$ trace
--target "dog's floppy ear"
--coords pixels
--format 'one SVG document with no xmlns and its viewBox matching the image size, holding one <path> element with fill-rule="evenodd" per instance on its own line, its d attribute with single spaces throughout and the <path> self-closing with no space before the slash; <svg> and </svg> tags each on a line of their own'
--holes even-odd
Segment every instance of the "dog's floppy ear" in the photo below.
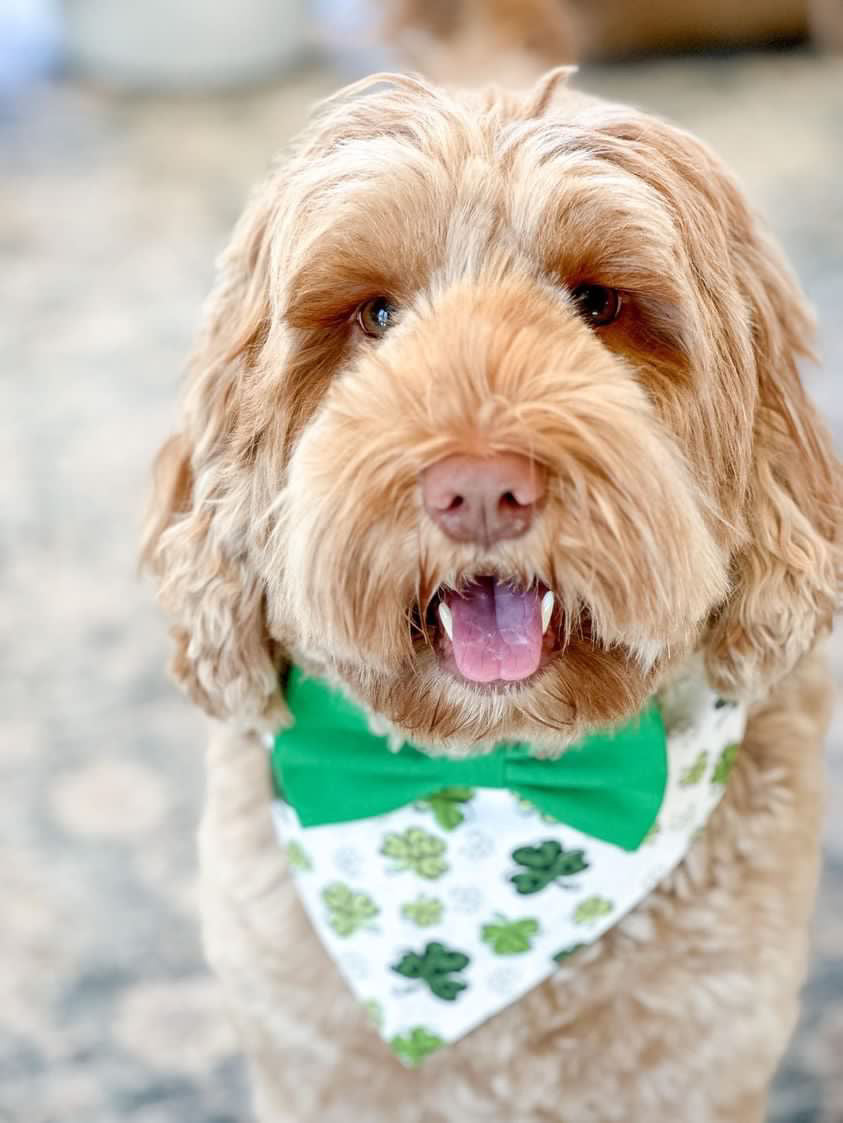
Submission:
<svg viewBox="0 0 843 1123">
<path fill-rule="evenodd" d="M 826 431 L 802 387 L 797 364 L 799 357 L 812 354 L 813 321 L 797 285 L 779 252 L 758 228 L 751 216 L 743 212 L 746 222 L 733 243 L 738 284 L 752 320 L 752 344 L 758 390 L 748 491 L 745 508 L 745 541 L 733 556 L 731 596 L 714 618 L 707 644 L 707 662 L 712 680 L 722 690 L 733 695 L 756 694 L 787 673 L 829 625 L 838 606 L 841 583 L 841 471 Z"/>
<path fill-rule="evenodd" d="M 713 417 L 694 412 L 685 438 L 695 449 L 698 470 L 706 471 L 715 457 L 719 492 L 724 499 L 723 530 L 731 542 L 731 582 L 729 596 L 712 612 L 704 642 L 708 673 L 715 687 L 732 696 L 757 695 L 793 667 L 828 625 L 838 605 L 841 582 L 841 471 L 826 431 L 806 395 L 799 376 L 798 361 L 813 354 L 813 319 L 786 263 L 750 211 L 736 183 L 706 146 L 685 132 L 649 118 L 628 118 L 624 113 L 601 128 L 601 151 L 648 183 L 668 203 L 683 244 L 699 319 L 689 334 L 686 349 L 700 367 L 707 406 L 714 406 Z"/>
<path fill-rule="evenodd" d="M 201 335 L 190 364 L 188 391 L 181 432 L 167 441 L 158 455 L 144 526 L 141 562 L 159 579 L 159 598 L 170 619 L 175 649 L 170 668 L 175 678 L 208 713 L 256 729 L 278 728 L 283 710 L 278 684 L 277 655 L 271 648 L 264 617 L 264 592 L 254 560 L 261 503 L 258 477 L 251 464 L 258 423 L 255 415 L 253 386 L 270 321 L 270 228 L 273 217 L 269 191 L 248 207 L 220 264 L 218 282 L 210 298 Z"/>
</svg>

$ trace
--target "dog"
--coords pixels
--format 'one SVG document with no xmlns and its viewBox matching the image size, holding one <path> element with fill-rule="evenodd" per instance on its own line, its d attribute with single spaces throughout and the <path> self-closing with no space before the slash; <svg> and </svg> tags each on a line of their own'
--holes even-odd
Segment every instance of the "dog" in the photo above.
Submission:
<svg viewBox="0 0 843 1123">
<path fill-rule="evenodd" d="M 201 851 L 201 902 L 206 952 L 226 991 L 250 1066 L 261 1123 L 448 1123 L 497 1120 L 508 1123 L 760 1123 L 770 1080 L 795 1021 L 818 871 L 822 742 L 829 716 L 831 688 L 821 649 L 840 591 L 840 464 L 799 380 L 798 360 L 811 355 L 813 322 L 792 274 L 725 167 L 703 143 L 662 120 L 576 92 L 562 68 L 525 91 L 448 92 L 414 76 L 374 76 L 330 98 L 248 205 L 222 260 L 191 365 L 181 425 L 158 456 L 142 551 L 172 625 L 174 677 L 213 719 Z M 435 804 L 436 786 L 393 815 L 426 815 L 417 852 L 394 830 L 371 860 L 391 863 L 382 898 L 361 891 L 348 838 L 379 818 L 304 829 L 291 794 L 298 767 L 285 739 L 340 712 L 347 732 L 309 747 L 310 800 L 375 799 L 375 773 L 348 779 L 365 755 L 461 777 Z M 565 843 L 572 826 L 540 813 L 527 797 L 463 783 L 506 745 L 545 777 L 598 756 L 607 742 L 615 763 L 602 770 L 603 799 L 629 800 L 645 756 L 654 766 L 642 807 L 610 813 L 608 832 L 629 828 L 627 840 L 607 842 L 576 818 L 591 797 L 585 780 L 569 802 L 584 848 Z M 407 946 L 386 968 L 386 1000 L 454 1020 L 475 976 L 456 934 L 476 927 L 478 944 L 508 970 L 488 977 L 508 994 L 449 1034 L 411 1023 L 384 1041 L 374 1027 L 394 1012 L 359 1002 L 374 977 L 364 956 L 335 962 L 325 951 L 381 938 L 390 908 Z M 504 856 L 515 865 L 473 885 L 475 912 L 432 893 L 463 832 L 462 867 L 481 871 L 498 834 L 472 827 L 473 798 L 521 814 L 533 844 Z M 645 878 L 618 916 L 602 896 L 577 894 L 597 850 Z M 326 838 L 336 881 L 314 896 L 307 887 L 308 838 Z M 513 974 L 541 938 L 557 939 L 557 960 L 526 988 Z M 675 824 L 658 819 L 658 802 L 704 788 L 709 802 Z M 659 864 L 644 858 L 658 831 L 683 843 Z M 681 744 L 691 760 L 672 781 L 657 771 Z M 509 895 L 509 913 L 483 912 L 485 892 Z M 704 708 L 707 732 L 694 742 L 694 724 Z"/>
</svg>

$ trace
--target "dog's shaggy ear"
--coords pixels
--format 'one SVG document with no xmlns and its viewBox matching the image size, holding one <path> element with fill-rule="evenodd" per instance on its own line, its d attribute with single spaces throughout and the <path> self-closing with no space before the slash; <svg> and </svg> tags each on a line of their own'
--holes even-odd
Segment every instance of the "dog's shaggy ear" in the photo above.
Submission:
<svg viewBox="0 0 843 1123">
<path fill-rule="evenodd" d="M 812 354 L 813 322 L 799 290 L 779 252 L 747 215 L 748 225 L 735 244 L 737 278 L 752 319 L 752 342 L 758 389 L 745 520 L 746 541 L 733 557 L 731 597 L 713 621 L 706 653 L 710 676 L 720 689 L 733 695 L 758 693 L 792 668 L 830 623 L 839 603 L 841 583 L 841 470 L 832 450 L 830 438 L 803 389 L 798 370 L 798 358 Z"/>
<path fill-rule="evenodd" d="M 729 596 L 713 613 L 706 632 L 706 660 L 711 681 L 723 692 L 735 696 L 757 695 L 793 667 L 828 625 L 838 606 L 841 582 L 841 472 L 828 435 L 804 391 L 798 371 L 799 358 L 812 357 L 813 320 L 789 268 L 746 205 L 742 192 L 714 154 L 689 134 L 649 118 L 629 118 L 624 111 L 600 129 L 602 152 L 646 182 L 668 204 L 683 246 L 692 296 L 685 349 L 699 383 L 692 399 L 663 389 L 662 402 L 697 472 L 712 481 L 721 506 L 722 533 L 730 543 L 731 583 Z"/>
<path fill-rule="evenodd" d="M 253 559 L 257 553 L 263 505 L 260 474 L 253 469 L 254 446 L 261 428 L 255 412 L 259 358 L 270 324 L 269 239 L 272 211 L 269 192 L 248 207 L 220 264 L 219 279 L 208 303 L 204 327 L 190 364 L 188 393 L 181 432 L 167 441 L 158 455 L 144 527 L 141 563 L 159 579 L 159 600 L 170 618 L 175 649 L 170 668 L 175 678 L 209 714 L 255 729 L 277 729 L 284 713 L 278 685 L 277 655 L 269 641 L 264 616 L 264 591 Z"/>
</svg>

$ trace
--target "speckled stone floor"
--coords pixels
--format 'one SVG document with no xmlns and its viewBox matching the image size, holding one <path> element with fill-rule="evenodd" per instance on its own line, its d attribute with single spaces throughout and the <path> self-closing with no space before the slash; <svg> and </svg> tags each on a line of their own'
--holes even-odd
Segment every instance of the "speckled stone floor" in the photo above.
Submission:
<svg viewBox="0 0 843 1123">
<path fill-rule="evenodd" d="M 328 72 L 311 72 L 281 86 L 215 99 L 127 99 L 65 85 L 38 87 L 0 110 L 0 568 L 0 882 L 4 898 L 0 928 L 0 1122 L 13 1123 L 234 1123 L 248 1117 L 243 1069 L 200 952 L 194 896 L 194 833 L 202 789 L 203 721 L 165 682 L 163 626 L 134 570 L 139 511 L 150 456 L 174 419 L 179 373 L 219 249 L 248 189 L 281 142 L 302 122 L 309 103 L 337 82 Z M 838 437 L 842 439 L 843 301 L 843 65 L 790 53 L 648 64 L 585 73 L 585 85 L 666 113 L 708 138 L 736 168 L 786 246 L 820 315 L 825 365 L 807 376 Z M 843 727 L 838 715 L 829 747 L 830 812 L 814 961 L 801 1025 L 780 1074 L 770 1112 L 776 1123 L 841 1123 L 843 1108 Z M 832 643 L 838 679 L 843 682 L 843 638 Z"/>
</svg>

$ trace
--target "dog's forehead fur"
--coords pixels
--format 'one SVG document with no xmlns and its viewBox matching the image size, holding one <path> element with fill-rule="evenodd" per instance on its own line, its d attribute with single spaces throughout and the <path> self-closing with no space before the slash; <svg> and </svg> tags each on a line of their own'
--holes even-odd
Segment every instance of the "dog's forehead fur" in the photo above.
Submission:
<svg viewBox="0 0 843 1123">
<path fill-rule="evenodd" d="M 667 199 L 674 174 L 654 140 L 645 145 L 646 117 L 563 89 L 537 112 L 535 100 L 451 95 L 412 83 L 405 87 L 372 94 L 334 108 L 316 121 L 293 165 L 285 168 L 283 189 L 287 203 L 282 221 L 307 220 L 296 248 L 296 259 L 310 258 L 315 271 L 293 276 L 294 311 L 303 300 L 321 296 L 318 267 L 332 254 L 353 254 L 360 265 L 378 261 L 380 286 L 398 295 L 410 294 L 432 280 L 447 281 L 482 268 L 491 257 L 498 265 L 507 257 L 565 277 L 578 273 L 608 285 L 633 279 L 644 289 L 676 300 L 679 295 L 671 284 L 680 250 L 677 221 Z M 629 136 L 639 134 L 637 161 Z"/>
</svg>

